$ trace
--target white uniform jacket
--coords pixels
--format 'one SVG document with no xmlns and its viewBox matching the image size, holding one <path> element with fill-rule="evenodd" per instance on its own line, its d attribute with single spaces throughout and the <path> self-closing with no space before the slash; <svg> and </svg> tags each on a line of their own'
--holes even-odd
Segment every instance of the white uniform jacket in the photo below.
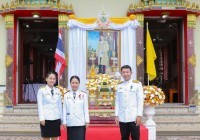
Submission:
<svg viewBox="0 0 200 140">
<path fill-rule="evenodd" d="M 54 87 L 53 86 L 53 91 L 54 93 L 52 97 L 51 91 L 52 89 L 48 86 L 47 85 L 45 86 L 40 88 L 37 94 L 37 101 L 38 105 L 39 119 L 40 121 L 45 120 L 53 120 L 62 119 L 62 107 L 61 94 L 59 89 Z"/>
<path fill-rule="evenodd" d="M 83 92 L 78 90 L 77 92 L 76 90 L 76 95 L 75 100 L 73 96 L 73 91 L 70 91 L 64 95 L 63 108 L 63 124 L 66 124 L 68 126 L 84 126 L 85 124 L 90 122 L 89 116 L 88 105 L 88 96 L 87 94 Z"/>
<path fill-rule="evenodd" d="M 142 116 L 143 114 L 143 106 L 144 102 L 143 93 L 143 88 L 141 82 L 134 82 L 131 80 L 127 81 L 125 81 L 121 83 L 117 86 L 116 98 L 115 105 L 115 116 L 118 116 L 120 122 L 131 122 L 136 121 L 136 117 L 138 116 Z"/>
</svg>

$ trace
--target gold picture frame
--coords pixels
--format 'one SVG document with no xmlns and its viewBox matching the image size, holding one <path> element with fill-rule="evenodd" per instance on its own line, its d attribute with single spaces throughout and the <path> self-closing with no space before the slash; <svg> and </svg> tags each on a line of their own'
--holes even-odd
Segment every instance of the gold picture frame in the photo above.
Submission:
<svg viewBox="0 0 200 140">
<path fill-rule="evenodd" d="M 120 55 L 121 49 L 121 40 L 120 31 L 118 30 L 110 30 L 104 29 L 100 30 L 93 30 L 87 31 L 86 44 L 86 64 L 86 72 L 87 78 L 94 78 L 100 74 L 107 74 L 111 76 L 114 76 L 116 72 L 120 69 L 121 65 L 121 53 Z"/>
</svg>

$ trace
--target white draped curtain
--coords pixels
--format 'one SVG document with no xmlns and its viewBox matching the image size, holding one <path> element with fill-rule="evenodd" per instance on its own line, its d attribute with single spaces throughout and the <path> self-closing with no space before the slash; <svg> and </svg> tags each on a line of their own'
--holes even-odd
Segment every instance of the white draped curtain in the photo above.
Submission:
<svg viewBox="0 0 200 140">
<path fill-rule="evenodd" d="M 81 23 L 73 19 L 68 20 L 69 34 L 69 47 L 68 54 L 69 52 L 68 67 L 68 74 L 69 80 L 68 78 L 68 83 L 70 83 L 70 80 L 69 82 L 71 76 L 75 75 L 79 76 L 80 80 L 80 90 L 86 91 L 85 85 L 87 80 L 86 77 L 86 44 L 86 36 L 87 30 L 94 30 L 99 27 L 98 26 L 96 22 L 93 24 L 87 24 Z M 133 73 L 132 78 L 136 80 L 137 75 L 136 66 L 136 29 L 139 24 L 140 23 L 136 20 L 132 20 L 127 22 L 123 24 L 115 24 L 111 23 L 108 28 L 109 29 L 117 30 L 121 30 L 121 65 L 130 65 L 132 68 Z M 68 88 L 70 89 L 70 85 Z"/>
<path fill-rule="evenodd" d="M 68 78 L 68 83 L 70 83 L 70 80 L 71 76 L 75 75 L 79 76 L 80 80 L 80 88 L 81 90 L 85 90 L 86 76 L 86 30 L 84 30 L 80 28 L 71 28 L 69 34 L 69 46 L 68 51 L 69 55 L 68 64 L 68 74 L 69 80 Z M 70 85 L 68 88 L 70 89 Z"/>
</svg>

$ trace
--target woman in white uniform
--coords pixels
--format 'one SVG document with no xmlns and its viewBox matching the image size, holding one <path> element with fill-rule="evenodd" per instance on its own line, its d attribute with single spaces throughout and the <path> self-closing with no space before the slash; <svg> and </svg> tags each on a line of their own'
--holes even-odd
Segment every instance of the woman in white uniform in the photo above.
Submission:
<svg viewBox="0 0 200 140">
<path fill-rule="evenodd" d="M 85 140 L 85 138 L 86 128 L 88 127 L 90 120 L 89 120 L 88 101 L 88 95 L 78 89 L 80 84 L 80 80 L 78 76 L 72 76 L 70 79 L 70 85 L 72 90 L 67 93 L 64 95 L 63 110 L 63 123 L 67 128 L 67 140 Z"/>
<path fill-rule="evenodd" d="M 48 74 L 47 72 L 46 79 L 47 85 L 43 87 L 40 88 L 37 94 L 37 99 L 39 116 L 41 132 L 41 137 L 42 135 L 43 140 L 51 140 L 57 140 L 58 136 L 60 136 L 60 129 L 62 113 L 62 109 L 61 94 L 59 89 L 53 86 L 56 82 L 56 73 L 54 72 L 49 72 Z"/>
</svg>

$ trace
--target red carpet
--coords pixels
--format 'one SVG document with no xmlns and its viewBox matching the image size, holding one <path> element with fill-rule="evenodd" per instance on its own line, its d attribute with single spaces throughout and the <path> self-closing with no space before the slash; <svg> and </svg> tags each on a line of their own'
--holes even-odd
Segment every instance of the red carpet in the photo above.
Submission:
<svg viewBox="0 0 200 140">
<path fill-rule="evenodd" d="M 121 136 L 120 137 L 120 132 L 119 127 L 115 126 L 90 126 L 86 131 L 86 140 L 120 140 Z M 148 140 L 148 131 L 142 124 L 140 127 L 141 135 L 140 140 Z M 62 126 L 61 131 L 61 138 L 60 136 L 59 140 L 66 140 L 66 131 Z"/>
</svg>

